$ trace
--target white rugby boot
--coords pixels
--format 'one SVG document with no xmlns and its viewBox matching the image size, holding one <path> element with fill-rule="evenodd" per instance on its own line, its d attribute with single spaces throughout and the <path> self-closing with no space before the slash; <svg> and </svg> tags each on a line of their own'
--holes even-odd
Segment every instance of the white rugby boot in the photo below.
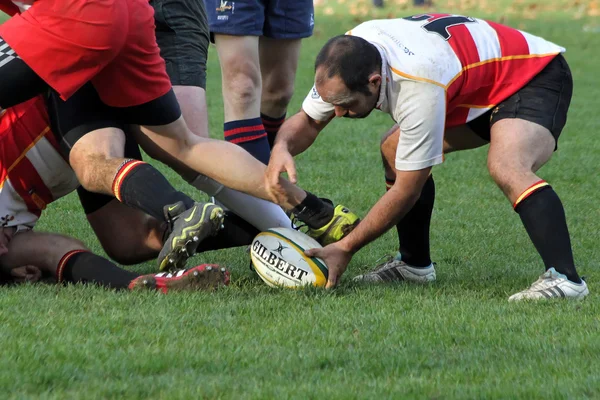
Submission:
<svg viewBox="0 0 600 400">
<path fill-rule="evenodd" d="M 542 300 L 556 298 L 569 298 L 581 300 L 590 293 L 586 283 L 583 279 L 581 283 L 575 283 L 567 279 L 565 275 L 557 272 L 554 268 L 550 268 L 543 274 L 527 289 L 517 293 L 509 297 L 508 301 L 531 300 Z"/>
<path fill-rule="evenodd" d="M 374 270 L 368 273 L 354 277 L 353 281 L 376 283 L 380 282 L 383 283 L 405 281 L 420 283 L 428 283 L 436 280 L 436 273 L 433 263 L 426 267 L 418 267 L 412 266 L 404 262 L 400 258 L 400 253 L 395 256 L 397 257 L 387 256 L 384 262 L 376 266 Z"/>
</svg>

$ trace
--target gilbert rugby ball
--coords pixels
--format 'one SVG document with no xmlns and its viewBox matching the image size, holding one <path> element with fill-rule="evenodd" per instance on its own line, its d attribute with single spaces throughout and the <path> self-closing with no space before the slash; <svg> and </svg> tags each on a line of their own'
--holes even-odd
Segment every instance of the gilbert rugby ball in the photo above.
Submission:
<svg viewBox="0 0 600 400">
<path fill-rule="evenodd" d="M 266 284 L 272 287 L 280 287 L 295 288 L 309 285 L 319 287 L 325 287 L 328 277 L 328 269 L 323 260 L 305 255 L 304 250 L 312 248 L 322 248 L 319 243 L 304 233 L 288 228 L 274 228 L 257 235 L 251 244 L 251 258 L 255 271 Z"/>
</svg>

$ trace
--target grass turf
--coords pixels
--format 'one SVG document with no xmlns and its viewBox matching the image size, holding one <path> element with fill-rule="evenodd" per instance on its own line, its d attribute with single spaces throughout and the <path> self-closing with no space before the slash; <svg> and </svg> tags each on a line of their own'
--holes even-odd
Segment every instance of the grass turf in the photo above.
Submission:
<svg viewBox="0 0 600 400">
<path fill-rule="evenodd" d="M 531 2 L 516 2 L 517 12 L 512 12 L 506 0 L 471 13 L 501 20 L 568 47 L 567 57 L 574 73 L 575 91 L 568 123 L 559 143 L 560 149 L 540 174 L 554 186 L 565 204 L 577 265 L 588 279 L 593 293 L 583 302 L 556 301 L 542 304 L 508 304 L 506 296 L 527 286 L 542 272 L 542 265 L 515 213 L 488 176 L 485 167 L 485 149 L 451 155 L 435 172 L 437 196 L 432 226 L 433 259 L 438 262 L 438 282 L 428 286 L 401 285 L 380 287 L 352 285 L 348 278 L 369 268 L 382 254 L 394 252 L 398 244 L 392 231 L 357 254 L 340 288 L 329 292 L 321 290 L 286 291 L 269 289 L 250 272 L 243 248 L 198 255 L 193 261 L 226 263 L 232 270 L 232 286 L 216 293 L 173 293 L 166 296 L 153 293 L 116 293 L 96 287 L 27 285 L 0 289 L 0 398 L 340 398 L 600 398 L 599 358 L 600 301 L 596 291 L 600 209 L 595 195 L 600 184 L 596 162 L 600 146 L 594 135 L 600 128 L 597 112 L 600 95 L 596 74 L 600 36 L 594 32 L 594 3 L 547 2 L 571 11 L 530 9 Z M 378 152 L 379 136 L 393 123 L 387 116 L 377 113 L 363 121 L 336 121 L 322 133 L 313 148 L 297 159 L 301 186 L 347 205 L 363 215 L 385 190 Z M 352 12 L 369 3 L 340 2 L 318 6 L 315 36 L 304 42 L 292 110 L 297 110 L 311 85 L 313 56 L 328 37 L 345 31 L 363 20 Z M 49 206 L 38 228 L 78 237 L 101 253 L 74 194 Z M 211 131 L 214 137 L 221 137 L 222 115 L 218 59 L 211 49 L 208 90 Z M 394 1 L 373 16 L 411 15 L 405 1 Z M 457 2 L 447 10 L 461 12 L 475 2 Z M 177 176 L 161 168 L 178 187 L 190 191 Z M 138 271 L 151 272 L 153 263 L 133 267 Z M 527 16 L 526 9 L 535 13 L 536 20 Z"/>
</svg>

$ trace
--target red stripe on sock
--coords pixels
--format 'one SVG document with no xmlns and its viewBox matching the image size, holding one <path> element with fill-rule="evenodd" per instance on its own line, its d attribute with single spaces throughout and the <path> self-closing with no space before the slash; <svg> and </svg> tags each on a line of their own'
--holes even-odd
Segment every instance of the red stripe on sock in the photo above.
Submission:
<svg viewBox="0 0 600 400">
<path fill-rule="evenodd" d="M 267 133 L 263 133 L 261 134 L 252 136 L 248 136 L 234 139 L 228 141 L 231 143 L 237 144 L 251 141 L 263 138 L 267 136 Z"/>
<path fill-rule="evenodd" d="M 120 191 L 123 180 L 129 173 L 138 166 L 146 163 L 142 161 L 136 160 L 130 160 L 121 166 L 114 178 L 112 188 L 113 193 L 117 200 L 122 201 L 120 194 Z"/>
<path fill-rule="evenodd" d="M 395 180 L 386 179 L 385 182 L 386 180 L 386 191 L 390 190 L 393 185 L 394 185 L 395 181 Z"/>
<path fill-rule="evenodd" d="M 540 180 L 529 187 L 523 191 L 521 195 L 519 195 L 519 196 L 513 205 L 513 209 L 517 209 L 515 208 L 524 200 L 539 190 L 550 185 L 544 180 Z"/>
<path fill-rule="evenodd" d="M 73 250 L 68 252 L 62 256 L 58 264 L 56 274 L 57 278 L 57 282 L 59 283 L 63 282 L 63 273 L 65 265 L 66 265 L 70 258 L 76 254 L 84 252 L 90 252 L 87 250 L 80 249 L 76 250 Z"/>
<path fill-rule="evenodd" d="M 261 123 L 260 125 L 249 126 L 236 128 L 229 129 L 224 131 L 224 136 L 226 137 L 237 134 L 244 133 L 260 131 L 264 131 L 264 127 Z"/>
</svg>

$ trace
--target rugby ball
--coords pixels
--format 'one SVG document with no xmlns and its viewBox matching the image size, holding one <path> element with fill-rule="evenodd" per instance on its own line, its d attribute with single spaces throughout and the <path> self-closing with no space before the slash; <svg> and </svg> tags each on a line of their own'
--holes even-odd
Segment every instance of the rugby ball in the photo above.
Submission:
<svg viewBox="0 0 600 400">
<path fill-rule="evenodd" d="M 309 285 L 319 287 L 325 287 L 328 277 L 328 269 L 323 260 L 305 255 L 304 250 L 312 248 L 322 248 L 319 243 L 304 233 L 288 228 L 275 228 L 259 233 L 252 242 L 250 254 L 254 269 L 263 281 L 271 287 L 278 287 L 295 288 Z"/>
</svg>

